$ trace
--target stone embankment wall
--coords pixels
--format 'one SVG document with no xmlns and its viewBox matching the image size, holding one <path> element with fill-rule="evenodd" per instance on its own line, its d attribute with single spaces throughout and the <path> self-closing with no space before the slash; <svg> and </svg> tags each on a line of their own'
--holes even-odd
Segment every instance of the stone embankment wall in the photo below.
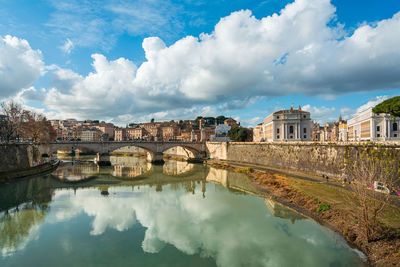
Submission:
<svg viewBox="0 0 400 267">
<path fill-rule="evenodd" d="M 325 174 L 334 177 L 341 177 L 343 172 L 346 152 L 362 147 L 365 144 L 359 143 L 327 143 L 305 142 L 290 142 L 274 143 L 236 142 L 224 143 L 216 142 L 208 142 L 207 147 L 210 158 L 224 160 L 241 163 L 247 163 L 263 165 L 269 167 L 277 168 L 285 170 L 293 170 L 322 175 Z M 399 149 L 400 155 L 400 142 L 384 142 L 380 143 L 368 144 L 378 147 L 389 147 Z"/>
<path fill-rule="evenodd" d="M 20 170 L 31 167 L 34 161 L 38 161 L 40 159 L 40 155 L 38 151 L 35 147 L 31 145 L 19 144 L 0 144 L 0 172 L 6 172 L 11 171 Z"/>
</svg>

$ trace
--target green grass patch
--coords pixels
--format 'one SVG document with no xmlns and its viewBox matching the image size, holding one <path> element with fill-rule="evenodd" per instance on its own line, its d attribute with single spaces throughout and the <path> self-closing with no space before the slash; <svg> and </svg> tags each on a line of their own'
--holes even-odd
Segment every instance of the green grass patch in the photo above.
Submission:
<svg viewBox="0 0 400 267">
<path fill-rule="evenodd" d="M 318 208 L 317 207 L 317 212 L 325 211 L 330 210 L 330 205 L 326 204 L 320 204 Z"/>
</svg>

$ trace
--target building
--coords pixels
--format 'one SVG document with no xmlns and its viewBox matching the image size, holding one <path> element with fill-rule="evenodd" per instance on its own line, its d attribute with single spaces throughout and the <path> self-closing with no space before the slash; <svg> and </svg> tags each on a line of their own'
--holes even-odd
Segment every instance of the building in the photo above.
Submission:
<svg viewBox="0 0 400 267">
<path fill-rule="evenodd" d="M 369 140 L 373 141 L 394 140 L 400 140 L 400 136 L 399 127 L 400 117 L 393 118 L 390 114 L 381 113 L 383 114 L 374 114 L 372 111 L 372 107 L 366 110 L 359 113 L 352 119 L 348 120 L 347 125 L 347 131 L 348 141 L 360 141 Z"/>
<path fill-rule="evenodd" d="M 262 123 L 257 124 L 253 130 L 253 142 L 261 142 L 263 138 L 262 130 L 263 128 Z"/>
<path fill-rule="evenodd" d="M 224 121 L 224 123 L 224 124 L 220 124 L 215 127 L 215 134 L 210 136 L 210 141 L 223 142 L 229 142 L 230 140 L 231 139 L 227 136 L 228 132 L 231 128 L 230 124 L 228 123 L 225 123 L 226 122 L 228 121 L 228 119 Z M 236 125 L 236 120 L 235 123 L 234 125 Z"/>
<path fill-rule="evenodd" d="M 320 124 L 316 122 L 312 122 L 311 125 L 311 141 L 317 141 L 315 142 L 321 141 L 321 134 L 324 128 L 320 126 Z"/>
<path fill-rule="evenodd" d="M 335 140 L 335 122 L 327 122 L 324 126 L 322 130 L 320 132 L 320 141 L 325 142 L 334 142 Z"/>
<path fill-rule="evenodd" d="M 300 105 L 298 109 L 294 109 L 293 106 L 288 110 L 281 110 L 274 113 L 266 117 L 263 122 L 260 129 L 256 125 L 254 137 L 257 135 L 256 140 L 260 138 L 260 141 L 311 141 L 311 123 L 310 113 L 306 111 L 301 110 Z"/>
<path fill-rule="evenodd" d="M 227 125 L 228 125 L 232 128 L 236 127 L 238 125 L 236 120 L 235 120 L 231 118 L 228 118 L 224 120 L 224 124 Z"/>
<path fill-rule="evenodd" d="M 125 141 L 126 139 L 126 129 L 124 128 L 116 128 L 114 131 L 114 140 L 117 141 Z"/>
<path fill-rule="evenodd" d="M 125 129 L 126 135 L 126 140 L 136 140 L 143 139 L 145 132 L 144 128 L 136 127 L 138 128 L 127 128 Z"/>
<path fill-rule="evenodd" d="M 343 142 L 348 141 L 347 126 L 347 121 L 342 119 L 341 115 L 339 118 L 338 124 L 339 124 L 338 140 L 336 141 Z"/>
<path fill-rule="evenodd" d="M 94 142 L 103 141 L 103 135 L 102 131 L 94 128 L 92 129 L 83 130 L 81 133 L 81 141 L 88 142 Z"/>
<path fill-rule="evenodd" d="M 167 141 L 176 140 L 177 138 L 180 134 L 180 129 L 176 124 L 172 124 L 170 125 L 162 126 L 161 129 L 162 139 L 163 141 Z"/>
<path fill-rule="evenodd" d="M 94 127 L 101 131 L 101 132 L 109 138 L 113 138 L 114 136 L 114 124 L 110 123 L 106 123 L 102 121 L 102 122 L 97 125 L 96 124 L 92 125 L 88 125 Z"/>
</svg>

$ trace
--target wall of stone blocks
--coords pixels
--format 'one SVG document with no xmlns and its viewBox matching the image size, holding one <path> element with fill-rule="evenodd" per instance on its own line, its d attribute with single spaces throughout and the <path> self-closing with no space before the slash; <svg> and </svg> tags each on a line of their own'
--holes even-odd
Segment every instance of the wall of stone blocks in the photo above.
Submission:
<svg viewBox="0 0 400 267">
<path fill-rule="evenodd" d="M 325 174 L 332 177 L 342 177 L 346 153 L 354 153 L 365 144 L 359 143 L 326 143 L 304 142 L 284 142 L 280 143 L 272 142 L 263 142 L 259 143 L 253 142 L 234 142 L 226 143 L 208 142 L 207 147 L 210 158 L 218 159 L 241 163 L 246 163 L 257 164 L 282 169 L 294 170 L 311 173 L 318 175 Z M 400 152 L 400 143 L 381 143 L 367 144 L 371 146 L 394 148 Z"/>
</svg>

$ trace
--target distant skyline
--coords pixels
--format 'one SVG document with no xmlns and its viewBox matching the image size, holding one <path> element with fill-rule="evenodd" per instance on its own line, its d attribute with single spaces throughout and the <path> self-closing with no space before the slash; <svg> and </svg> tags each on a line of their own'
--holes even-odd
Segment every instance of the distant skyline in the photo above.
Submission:
<svg viewBox="0 0 400 267">
<path fill-rule="evenodd" d="M 183 0 L 175 1 L 148 0 L 144 1 L 110 0 L 97 1 L 59 0 L 19 1 L 0 0 L 0 101 L 15 100 L 27 107 L 43 113 L 50 119 L 98 119 L 122 125 L 132 122 L 145 122 L 151 119 L 162 120 L 193 119 L 197 116 L 230 116 L 246 126 L 253 126 L 261 122 L 265 116 L 279 109 L 288 109 L 293 104 L 311 112 L 312 118 L 322 123 L 336 120 L 340 115 L 347 120 L 358 110 L 367 108 L 400 93 L 400 1 L 394 0 L 327 0 L 201 1 Z"/>
</svg>

